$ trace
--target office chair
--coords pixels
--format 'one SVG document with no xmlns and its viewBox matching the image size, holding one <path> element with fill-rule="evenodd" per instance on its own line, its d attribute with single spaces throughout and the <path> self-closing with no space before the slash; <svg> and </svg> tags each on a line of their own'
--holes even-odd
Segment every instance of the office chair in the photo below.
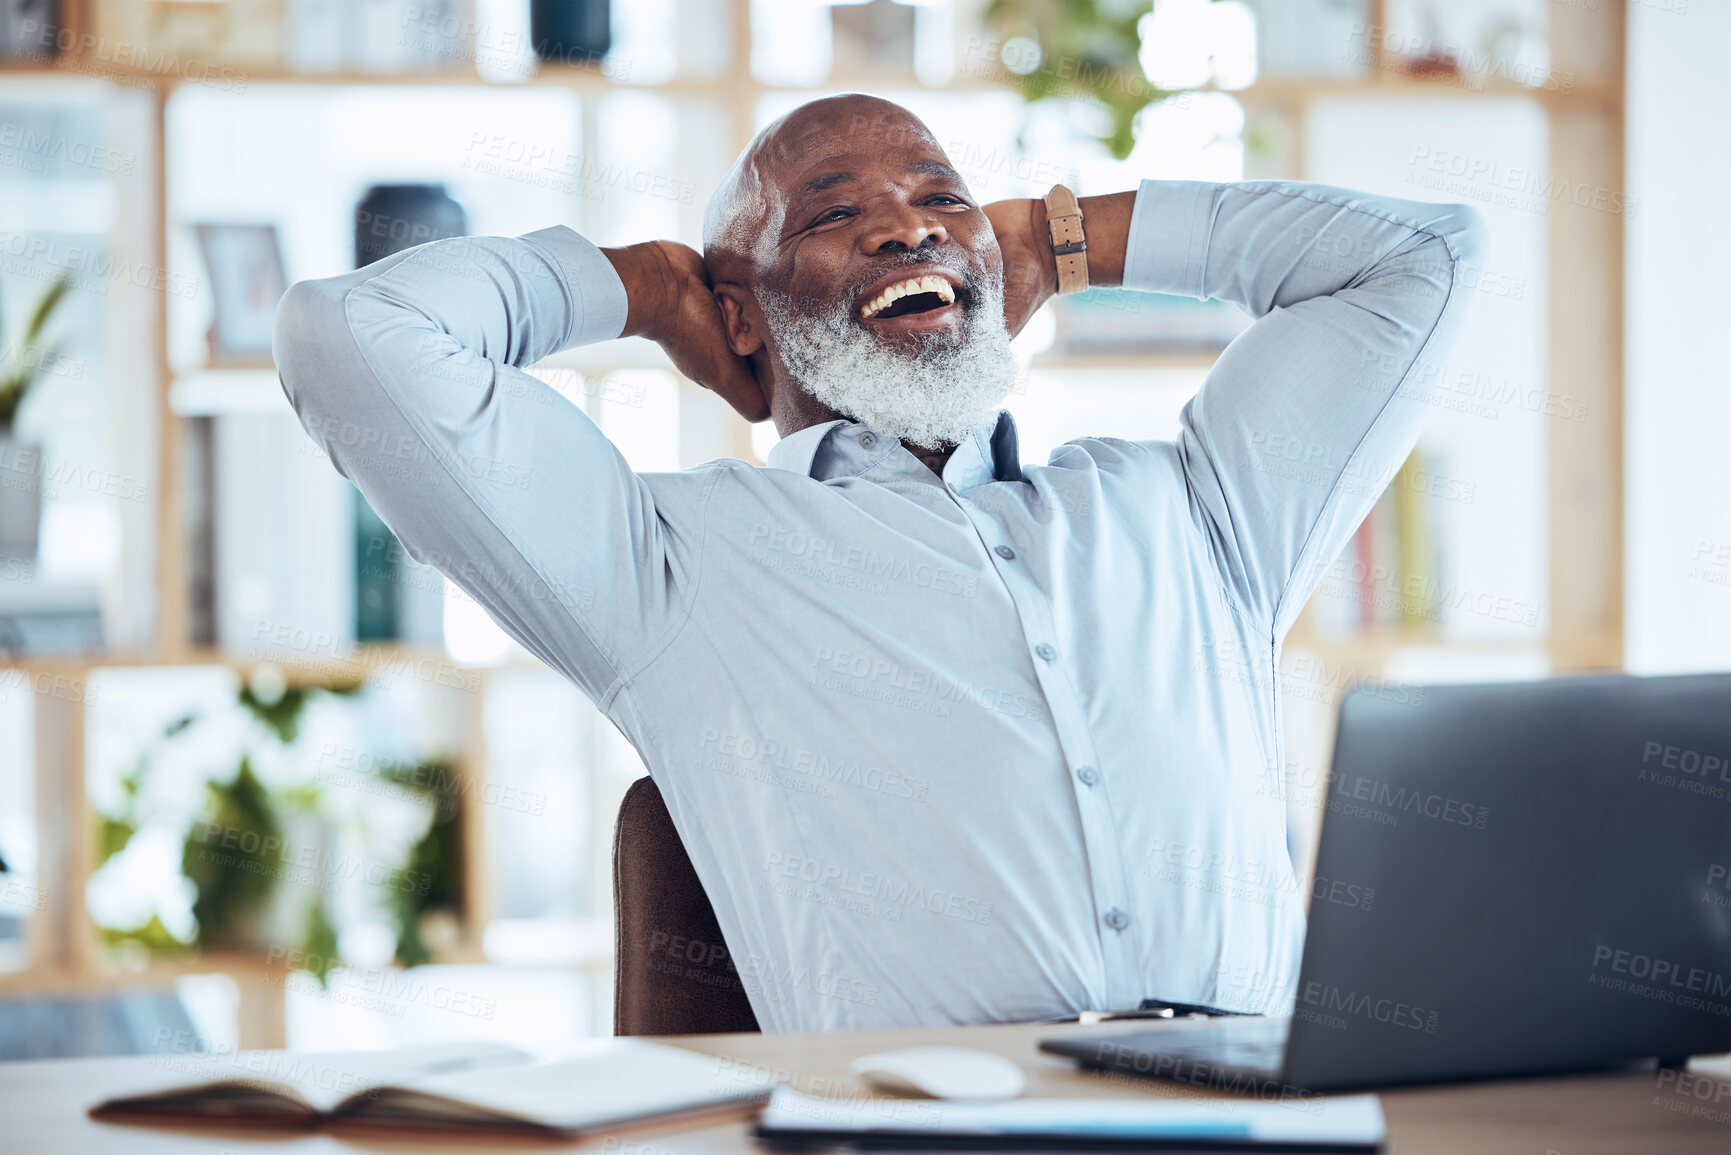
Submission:
<svg viewBox="0 0 1731 1155">
<path fill-rule="evenodd" d="M 658 787 L 646 776 L 629 786 L 619 809 L 613 851 L 616 934 L 615 1034 L 621 1036 L 755 1032 L 760 1029 L 722 936 L 714 911 L 674 827 Z"/>
</svg>

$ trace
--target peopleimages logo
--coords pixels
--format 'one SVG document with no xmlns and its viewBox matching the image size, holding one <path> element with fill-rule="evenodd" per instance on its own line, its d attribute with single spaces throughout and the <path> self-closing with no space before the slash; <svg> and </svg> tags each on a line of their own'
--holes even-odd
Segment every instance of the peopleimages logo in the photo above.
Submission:
<svg viewBox="0 0 1731 1155">
<path fill-rule="evenodd" d="M 1348 1018 L 1357 1018 L 1429 1034 L 1437 1033 L 1439 1012 L 1392 999 L 1377 997 L 1336 987 L 1330 984 L 1312 981 L 1303 984 L 1298 995 L 1299 1006 L 1294 1016 L 1342 1030 L 1349 1025 Z"/>
<path fill-rule="evenodd" d="M 764 740 L 705 727 L 697 748 L 706 751 L 712 750 L 728 759 L 735 759 L 744 764 L 760 763 L 768 769 L 790 771 L 822 782 L 846 785 L 920 802 L 926 801 L 930 783 L 900 773 L 865 764 L 844 754 L 835 755 L 792 746 L 772 740 Z"/>
<path fill-rule="evenodd" d="M 783 527 L 760 524 L 753 527 L 747 544 L 751 547 L 768 550 L 818 565 L 853 571 L 870 578 L 891 580 L 938 592 L 973 598 L 977 592 L 978 576 L 935 565 L 925 561 L 912 562 L 903 557 L 881 554 L 865 547 L 844 545 L 834 540 L 810 535 Z"/>
<path fill-rule="evenodd" d="M 848 866 L 811 859 L 800 855 L 771 851 L 765 860 L 764 871 L 777 878 L 804 883 L 821 891 L 826 889 L 898 908 L 916 908 L 982 925 L 990 921 L 993 907 L 991 902 L 910 882 L 883 873 L 856 870 Z"/>
<path fill-rule="evenodd" d="M 1014 717 L 1044 718 L 1043 704 L 1033 698 L 988 686 L 976 685 L 933 669 L 903 666 L 900 662 L 820 645 L 815 651 L 814 664 L 819 675 L 843 675 L 879 689 L 898 691 L 946 705 L 957 703 Z M 813 681 L 828 688 L 838 688 L 832 679 L 826 677 L 821 680 L 814 676 Z M 893 704 L 907 704 L 899 699 L 891 698 Z"/>
<path fill-rule="evenodd" d="M 428 872 L 388 866 L 381 862 L 333 852 L 310 844 L 292 848 L 281 836 L 217 822 L 195 823 L 186 838 L 202 845 L 197 856 L 214 864 L 263 875 L 337 894 L 343 882 L 357 878 L 368 884 L 391 890 L 426 896 L 434 877 Z"/>
<path fill-rule="evenodd" d="M 1599 944 L 1594 948 L 1592 984 L 1614 990 L 1626 989 L 1637 994 L 1693 1009 L 1705 1009 L 1717 1014 L 1731 1015 L 1731 1006 L 1705 1002 L 1706 998 L 1731 999 L 1731 975 L 1637 952 Z"/>
<path fill-rule="evenodd" d="M 1137 1046 L 1128 1046 L 1107 1040 L 1098 1043 L 1094 1058 L 1105 1072 L 1133 1072 L 1137 1077 L 1154 1076 L 1236 1096 L 1252 1097 L 1264 1103 L 1275 1103 L 1311 1114 L 1320 1113 L 1324 1102 L 1312 1092 L 1275 1079 L 1263 1078 L 1249 1071 L 1221 1067 L 1217 1064 L 1174 1055 L 1153 1053 Z M 1219 1103 L 1210 1105 L 1231 1109 L 1237 1104 Z"/>
<path fill-rule="evenodd" d="M 1389 817 L 1396 817 L 1403 812 L 1482 830 L 1488 823 L 1489 808 L 1436 794 L 1428 794 L 1358 776 L 1330 778 L 1330 792 L 1338 797 L 1330 803 L 1330 809 L 1339 813 L 1342 807 L 1336 802 L 1362 802 L 1387 812 Z"/>
<path fill-rule="evenodd" d="M 1724 864 L 1712 863 L 1708 867 L 1706 884 L 1702 894 L 1702 902 L 1714 905 L 1731 907 L 1731 869 Z M 1725 893 L 1715 893 L 1716 889 Z"/>
<path fill-rule="evenodd" d="M 1650 739 L 1644 745 L 1637 780 L 1660 786 L 1669 787 L 1704 797 L 1724 800 L 1731 797 L 1731 752 L 1713 753 L 1678 746 Z"/>
<path fill-rule="evenodd" d="M 743 984 L 749 993 L 757 994 L 776 1002 L 788 1002 L 792 992 L 805 991 L 846 1002 L 876 1007 L 881 990 L 879 986 L 859 978 L 809 968 L 803 964 L 779 962 L 763 956 L 751 955 L 740 972 Z"/>
</svg>

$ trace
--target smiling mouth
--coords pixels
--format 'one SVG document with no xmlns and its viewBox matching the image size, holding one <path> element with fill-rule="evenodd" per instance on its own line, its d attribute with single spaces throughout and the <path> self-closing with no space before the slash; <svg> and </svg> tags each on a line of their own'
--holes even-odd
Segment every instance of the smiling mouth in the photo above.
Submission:
<svg viewBox="0 0 1731 1155">
<path fill-rule="evenodd" d="M 885 319 L 935 310 L 954 303 L 956 298 L 954 287 L 946 278 L 935 274 L 906 280 L 888 287 L 860 309 L 860 320 Z"/>
</svg>

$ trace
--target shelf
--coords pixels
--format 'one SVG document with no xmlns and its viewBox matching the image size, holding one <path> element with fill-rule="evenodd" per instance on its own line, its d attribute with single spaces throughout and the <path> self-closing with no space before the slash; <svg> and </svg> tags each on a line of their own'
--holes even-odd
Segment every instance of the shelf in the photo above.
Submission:
<svg viewBox="0 0 1731 1155">
<path fill-rule="evenodd" d="M 182 418 L 266 413 L 287 416 L 293 415 L 273 368 L 250 369 L 204 369 L 177 376 L 169 387 L 170 410 Z M 532 370 L 571 370 L 595 377 L 623 370 L 649 369 L 676 372 L 665 352 L 648 340 L 634 336 L 563 351 L 538 362 Z M 1031 368 L 1042 371 L 1164 369 L 1207 369 L 1215 363 L 1221 351 L 1204 349 L 1143 353 L 1064 354 L 1043 353 L 1032 359 Z"/>
<path fill-rule="evenodd" d="M 169 388 L 169 408 L 179 417 L 209 417 L 248 414 L 294 415 L 273 368 L 207 368 L 176 375 Z M 535 368 L 577 371 L 589 376 L 601 376 L 621 370 L 650 369 L 673 371 L 672 363 L 659 346 L 641 337 L 629 337 L 567 350 L 543 359 Z"/>
<path fill-rule="evenodd" d="M 1419 77 L 1390 71 L 1357 77 L 1284 76 L 1261 79 L 1242 89 L 1203 88 L 1196 91 L 1222 92 L 1246 103 L 1292 103 L 1320 97 L 1346 97 L 1468 99 L 1522 97 L 1540 100 L 1549 105 L 1615 107 L 1621 102 L 1621 88 L 1614 79 L 1568 79 L 1567 88 L 1529 87 L 1505 80 Z M 484 77 L 469 68 L 395 72 L 321 72 L 212 65 L 212 70 L 225 66 L 246 89 L 255 85 L 378 86 L 473 86 L 506 89 L 545 87 L 564 88 L 583 94 L 634 92 L 707 99 L 732 98 L 740 91 L 740 83 L 729 75 L 685 78 L 650 84 L 620 83 L 594 67 L 541 65 L 532 76 L 509 80 Z M 972 77 L 960 70 L 946 85 L 930 87 L 911 75 L 840 69 L 811 85 L 785 86 L 751 80 L 751 89 L 759 93 L 821 91 L 926 91 L 937 93 L 1012 92 L 1007 77 Z M 59 77 L 106 80 L 134 87 L 178 87 L 189 82 L 176 75 L 99 63 L 86 71 L 58 64 L 0 65 L 0 78 L 34 78 Z"/>
<path fill-rule="evenodd" d="M 470 68 L 459 68 L 395 71 L 314 71 L 226 64 L 210 61 L 206 72 L 220 76 L 225 68 L 238 96 L 255 85 L 378 86 L 469 86 L 505 89 L 553 87 L 591 93 L 610 92 L 657 92 L 670 95 L 707 96 L 733 91 L 735 87 L 725 75 L 672 80 L 653 84 L 620 83 L 608 78 L 601 69 L 571 65 L 539 66 L 532 75 L 509 79 L 486 78 Z M 42 79 L 61 78 L 91 81 L 108 81 L 130 87 L 162 87 L 199 86 L 200 81 L 186 80 L 179 75 L 98 61 L 85 68 L 60 63 L 0 64 L 0 79 Z"/>
<path fill-rule="evenodd" d="M 65 614 L 100 614 L 102 588 L 97 582 L 86 580 L 55 581 L 45 576 L 36 581 L 0 581 L 0 616 Z"/>
<path fill-rule="evenodd" d="M 245 369 L 204 369 L 175 378 L 169 388 L 169 405 L 172 412 L 181 417 L 200 417 L 245 414 L 293 415 L 274 368 L 250 368 Z"/>
<path fill-rule="evenodd" d="M 1488 99 L 1527 98 L 1558 106 L 1619 107 L 1622 91 L 1614 82 L 1597 80 L 1572 82 L 1567 92 L 1494 80 L 1471 86 L 1469 77 L 1447 80 L 1407 76 L 1398 72 L 1358 79 L 1321 77 L 1313 78 L 1284 77 L 1259 80 L 1246 88 L 1227 92 L 1244 103 L 1295 103 L 1317 98 L 1348 97 L 1387 99 Z"/>
<path fill-rule="evenodd" d="M 435 662 L 451 670 L 482 676 L 501 669 L 542 668 L 539 663 L 521 659 L 485 665 L 471 665 L 458 662 L 442 649 L 386 643 L 364 643 L 343 654 L 311 655 L 304 660 L 240 655 L 208 647 L 192 648 L 176 653 L 130 653 L 79 657 L 47 655 L 0 656 L 0 671 L 14 669 L 82 675 L 95 670 L 187 666 L 226 667 L 244 675 L 257 667 L 269 665 L 279 667 L 290 684 L 320 684 L 352 678 L 360 679 L 374 672 L 407 662 Z"/>
<path fill-rule="evenodd" d="M 482 950 L 487 960 L 500 965 L 533 966 L 566 966 L 581 969 L 597 969 L 611 966 L 615 952 L 615 929 L 611 917 L 568 919 L 545 918 L 529 919 L 495 918 L 482 932 Z"/>
<path fill-rule="evenodd" d="M 1295 629 L 1282 643 L 1282 652 L 1289 654 L 1297 650 L 1316 655 L 1326 660 L 1353 666 L 1374 666 L 1384 664 L 1396 651 L 1416 651 L 1440 649 L 1488 658 L 1501 657 L 1517 658 L 1545 652 L 1547 642 L 1543 638 L 1531 641 L 1500 641 L 1451 638 L 1435 632 L 1394 628 L 1338 639 L 1322 638 L 1310 633 L 1301 634 Z"/>
<path fill-rule="evenodd" d="M 1043 372 L 1072 370 L 1081 371 L 1116 370 L 1209 369 L 1215 364 L 1223 349 L 1197 349 L 1139 353 L 1104 353 L 1074 354 L 1042 353 L 1032 358 L 1029 368 Z"/>
<path fill-rule="evenodd" d="M 554 354 L 537 363 L 537 367 L 572 369 L 589 374 L 604 374 L 618 370 L 649 369 L 673 370 L 672 362 L 659 345 L 643 337 L 626 337 L 573 348 Z"/>
<path fill-rule="evenodd" d="M 73 978 L 52 969 L 24 969 L 0 974 L 0 996 L 43 995 L 64 991 L 116 990 L 126 988 L 167 988 L 185 976 L 218 974 L 240 977 L 257 984 L 273 978 L 279 991 L 288 976 L 297 972 L 282 961 L 271 961 L 264 948 L 250 952 L 233 948 L 210 951 L 191 950 L 179 955 L 131 954 L 98 947 L 89 972 Z M 466 941 L 453 950 L 436 957 L 428 966 L 467 965 L 488 961 L 478 947 Z M 611 941 L 603 954 L 595 950 L 566 964 L 580 968 L 612 964 Z M 371 969 L 396 971 L 413 970 L 392 965 Z"/>
</svg>

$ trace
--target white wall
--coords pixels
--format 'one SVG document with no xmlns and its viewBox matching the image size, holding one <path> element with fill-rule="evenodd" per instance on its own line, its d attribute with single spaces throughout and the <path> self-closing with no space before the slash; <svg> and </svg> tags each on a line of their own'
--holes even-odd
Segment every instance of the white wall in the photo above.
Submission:
<svg viewBox="0 0 1731 1155">
<path fill-rule="evenodd" d="M 1638 672 L 1731 669 L 1731 355 L 1725 336 L 1731 328 L 1731 235 L 1725 220 L 1731 177 L 1731 141 L 1724 124 L 1731 107 L 1731 75 L 1722 52 L 1731 39 L 1731 3 L 1696 3 L 1628 7 L 1627 187 L 1639 209 L 1627 223 L 1626 349 L 1626 579 L 1627 665 Z"/>
</svg>

